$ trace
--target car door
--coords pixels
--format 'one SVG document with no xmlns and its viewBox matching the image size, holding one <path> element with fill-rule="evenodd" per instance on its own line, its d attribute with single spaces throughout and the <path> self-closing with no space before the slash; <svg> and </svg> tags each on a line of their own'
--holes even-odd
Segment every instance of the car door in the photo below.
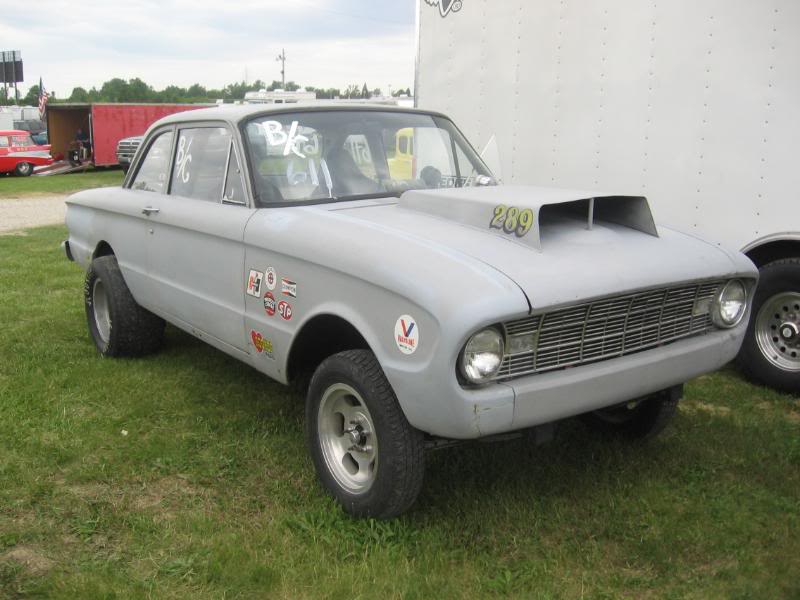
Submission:
<svg viewBox="0 0 800 600">
<path fill-rule="evenodd" d="M 243 237 L 245 226 L 254 211 L 245 204 L 237 151 L 231 132 L 226 126 L 216 123 L 178 125 L 168 193 L 146 208 L 150 224 L 148 247 L 148 273 L 157 288 L 155 300 L 160 311 L 169 315 L 174 323 L 226 350 L 247 351 L 243 329 L 244 293 L 242 278 L 244 259 Z"/>
<path fill-rule="evenodd" d="M 147 272 L 148 220 L 142 209 L 154 203 L 166 192 L 174 137 L 173 126 L 168 126 L 156 131 L 149 137 L 146 148 L 134 174 L 126 182 L 123 188 L 112 192 L 97 208 L 103 209 L 98 214 L 98 228 L 102 231 L 104 240 L 111 244 L 126 283 L 137 302 L 149 309 L 154 308 L 153 298 L 155 290 Z"/>
</svg>

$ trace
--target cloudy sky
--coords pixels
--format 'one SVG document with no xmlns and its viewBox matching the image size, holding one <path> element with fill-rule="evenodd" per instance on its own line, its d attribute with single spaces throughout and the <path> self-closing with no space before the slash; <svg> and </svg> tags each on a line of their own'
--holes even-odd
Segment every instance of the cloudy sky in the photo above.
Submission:
<svg viewBox="0 0 800 600">
<path fill-rule="evenodd" d="M 274 58 L 286 48 L 286 79 L 319 87 L 344 87 L 351 82 L 384 89 L 413 86 L 415 43 L 414 36 L 415 0 L 39 0 L 33 3 L 21 3 L 10 0 L 0 0 L 3 15 L 0 21 L 0 50 L 21 50 L 26 80 L 21 89 L 37 83 L 41 75 L 46 89 L 55 91 L 59 97 L 68 96 L 74 86 L 92 88 L 113 77 L 139 77 L 159 90 L 171 84 L 186 86 L 197 82 L 211 89 L 234 81 L 262 79 L 268 83 L 280 77 L 280 65 Z"/>
</svg>

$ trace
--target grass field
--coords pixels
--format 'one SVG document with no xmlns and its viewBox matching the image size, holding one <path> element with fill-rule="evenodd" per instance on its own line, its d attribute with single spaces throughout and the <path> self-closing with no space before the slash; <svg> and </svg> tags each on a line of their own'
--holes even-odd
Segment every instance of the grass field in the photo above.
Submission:
<svg viewBox="0 0 800 600">
<path fill-rule="evenodd" d="M 474 444 L 430 454 L 423 493 L 413 512 L 392 522 L 356 521 L 345 516 L 317 485 L 303 439 L 302 401 L 246 366 L 171 328 L 162 353 L 139 361 L 99 359 L 87 335 L 82 302 L 82 272 L 60 254 L 61 226 L 0 238 L 0 598 L 6 598 L 451 598 L 800 598 L 800 401 L 746 383 L 732 370 L 691 381 L 675 424 L 650 445 L 631 445 L 590 434 L 579 422 L 566 422 L 552 444 L 538 448 L 523 440 L 499 444 Z"/>
<path fill-rule="evenodd" d="M 125 175 L 121 169 L 93 169 L 82 173 L 73 173 L 64 175 L 19 177 L 7 175 L 0 175 L 0 199 L 7 198 L 16 198 L 46 194 L 72 193 L 84 189 L 108 186 L 121 185 Z"/>
</svg>

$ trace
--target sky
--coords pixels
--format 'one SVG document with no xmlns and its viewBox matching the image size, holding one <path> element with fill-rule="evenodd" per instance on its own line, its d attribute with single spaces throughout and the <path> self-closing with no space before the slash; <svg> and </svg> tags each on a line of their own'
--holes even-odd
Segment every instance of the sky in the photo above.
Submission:
<svg viewBox="0 0 800 600">
<path fill-rule="evenodd" d="M 41 78 L 46 89 L 64 99 L 76 85 L 88 89 L 116 76 L 126 79 L 138 77 L 159 90 L 171 84 L 186 87 L 196 82 L 208 88 L 218 88 L 235 81 L 280 80 L 280 63 L 274 59 L 286 48 L 286 79 L 307 86 L 343 88 L 352 83 L 381 89 L 413 87 L 415 47 L 415 0 L 38 0 L 34 3 L 0 0 L 0 50 L 21 50 L 26 81 L 20 85 L 21 93 Z"/>
</svg>

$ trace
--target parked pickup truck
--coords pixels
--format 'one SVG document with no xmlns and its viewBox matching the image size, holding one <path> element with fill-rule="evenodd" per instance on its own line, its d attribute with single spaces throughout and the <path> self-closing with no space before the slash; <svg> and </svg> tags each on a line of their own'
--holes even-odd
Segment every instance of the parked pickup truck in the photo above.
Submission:
<svg viewBox="0 0 800 600">
<path fill-rule="evenodd" d="M 122 187 L 83 191 L 68 198 L 66 255 L 87 270 L 84 290 L 88 330 L 101 356 L 133 356 L 158 350 L 167 321 L 282 383 L 296 382 L 305 390 L 307 441 L 321 484 L 353 515 L 389 518 L 409 509 L 422 487 L 425 449 L 455 440 L 483 438 L 535 428 L 577 415 L 607 432 L 645 438 L 660 433 L 675 411 L 684 381 L 722 366 L 736 355 L 744 335 L 757 272 L 746 256 L 654 224 L 646 198 L 604 193 L 499 185 L 476 152 L 446 115 L 431 112 L 366 106 L 231 106 L 181 113 L 161 119 L 149 129 Z M 411 168 L 402 174 L 388 167 L 398 134 L 414 141 Z"/>
<path fill-rule="evenodd" d="M 117 145 L 116 154 L 117 160 L 124 172 L 127 172 L 140 145 L 143 139 L 143 136 L 132 136 L 120 140 Z"/>
</svg>

